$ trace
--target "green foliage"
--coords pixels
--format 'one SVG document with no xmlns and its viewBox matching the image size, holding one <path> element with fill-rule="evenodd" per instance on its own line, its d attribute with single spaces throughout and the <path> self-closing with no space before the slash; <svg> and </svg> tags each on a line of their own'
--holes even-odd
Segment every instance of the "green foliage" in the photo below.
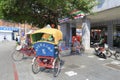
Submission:
<svg viewBox="0 0 120 80">
<path fill-rule="evenodd" d="M 64 16 L 72 16 L 70 15 L 71 11 L 76 10 L 81 10 L 86 13 L 90 13 L 91 10 L 96 3 L 95 4 L 95 0 L 1 0 L 0 3 L 0 18 L 2 19 L 9 20 L 17 22 L 25 23 L 25 22 L 36 26 L 40 27 L 40 28 L 49 23 L 50 25 L 50 23 L 54 23 L 56 26 L 58 23 L 58 18 L 60 18 Z"/>
</svg>

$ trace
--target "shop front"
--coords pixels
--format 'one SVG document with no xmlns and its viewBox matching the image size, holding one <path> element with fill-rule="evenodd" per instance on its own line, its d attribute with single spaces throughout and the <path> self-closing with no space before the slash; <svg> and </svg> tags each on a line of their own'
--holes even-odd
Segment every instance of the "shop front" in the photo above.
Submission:
<svg viewBox="0 0 120 80">
<path fill-rule="evenodd" d="M 76 21 L 72 21 L 68 23 L 63 23 L 59 26 L 61 26 L 61 30 L 63 34 L 63 39 L 65 42 L 67 46 L 71 46 L 71 45 L 74 41 L 74 40 L 76 37 L 78 41 L 81 42 L 82 40 L 82 24 L 80 20 L 78 21 L 77 19 Z M 79 21 L 80 21 L 80 22 L 79 23 Z"/>
<path fill-rule="evenodd" d="M 95 43 L 99 43 L 101 38 L 103 37 L 104 39 L 104 43 L 107 43 L 107 35 L 108 37 L 107 33 L 108 35 L 107 26 L 105 25 L 101 25 L 103 26 L 97 26 L 91 27 L 91 30 L 90 34 L 91 32 L 90 37 L 90 44 L 93 45 Z"/>
</svg>

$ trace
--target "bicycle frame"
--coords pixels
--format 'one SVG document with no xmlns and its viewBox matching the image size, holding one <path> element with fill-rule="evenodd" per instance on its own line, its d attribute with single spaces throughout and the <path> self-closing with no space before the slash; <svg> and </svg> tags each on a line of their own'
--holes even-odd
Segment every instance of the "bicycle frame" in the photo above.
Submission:
<svg viewBox="0 0 120 80">
<path fill-rule="evenodd" d="M 28 56 L 35 55 L 35 52 L 33 48 L 29 48 L 29 46 L 25 45 L 18 45 L 23 47 L 20 47 L 22 48 L 16 51 L 20 51 L 18 52 L 25 54 Z"/>
</svg>

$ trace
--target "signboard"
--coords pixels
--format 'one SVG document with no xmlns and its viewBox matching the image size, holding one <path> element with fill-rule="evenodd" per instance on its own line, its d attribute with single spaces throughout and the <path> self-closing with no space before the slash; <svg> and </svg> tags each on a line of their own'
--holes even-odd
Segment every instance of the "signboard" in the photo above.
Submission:
<svg viewBox="0 0 120 80">
<path fill-rule="evenodd" d="M 33 46 L 36 52 L 36 55 L 39 56 L 50 56 L 54 57 L 58 55 L 56 54 L 54 48 L 54 44 L 52 44 L 45 42 L 38 42 L 33 45 Z"/>
<path fill-rule="evenodd" d="M 19 31 L 19 28 L 12 27 L 8 27 L 2 26 L 1 25 L 0 30 L 9 31 Z"/>
</svg>

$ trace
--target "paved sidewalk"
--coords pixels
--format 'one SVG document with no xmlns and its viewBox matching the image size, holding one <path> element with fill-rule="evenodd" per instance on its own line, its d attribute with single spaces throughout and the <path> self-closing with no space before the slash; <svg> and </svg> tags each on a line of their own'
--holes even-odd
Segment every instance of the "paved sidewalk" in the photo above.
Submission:
<svg viewBox="0 0 120 80">
<path fill-rule="evenodd" d="M 40 72 L 37 74 L 32 74 L 34 73 L 30 74 L 34 77 L 34 80 L 120 80 L 120 63 L 119 61 L 115 61 L 114 59 L 109 58 L 105 60 L 106 59 L 99 58 L 96 56 L 92 54 L 94 53 L 85 53 L 84 55 L 80 56 L 81 55 L 76 55 L 62 56 L 61 58 L 63 62 L 61 71 L 58 77 L 54 78 L 52 74 L 52 71 L 46 70 L 42 72 Z"/>
<path fill-rule="evenodd" d="M 50 70 L 46 70 L 42 72 L 40 72 L 37 74 L 33 74 L 31 68 L 31 59 L 27 59 L 20 62 L 15 62 L 18 72 L 19 78 L 19 80 L 120 80 L 120 61 L 113 60 L 115 59 L 113 58 L 109 58 L 105 60 L 106 59 L 99 58 L 93 54 L 95 50 L 91 49 L 84 52 L 86 53 L 81 56 L 79 55 L 71 55 L 61 56 L 62 62 L 63 62 L 62 65 L 61 71 L 59 75 L 57 76 L 59 77 L 54 78 L 52 74 L 52 71 Z"/>
<path fill-rule="evenodd" d="M 120 78 L 119 73 L 120 75 L 120 62 L 118 61 L 113 60 L 115 59 L 105 59 L 107 60 L 100 58 L 99 58 L 91 53 L 86 53 L 82 56 L 77 55 L 71 56 L 62 57 L 62 58 L 65 62 L 65 65 L 64 63 L 63 68 L 61 74 L 59 75 L 57 80 L 119 80 Z M 113 66 L 111 67 L 112 66 L 107 66 L 109 65 L 108 64 Z M 114 64 L 116 65 L 111 65 Z"/>
</svg>

